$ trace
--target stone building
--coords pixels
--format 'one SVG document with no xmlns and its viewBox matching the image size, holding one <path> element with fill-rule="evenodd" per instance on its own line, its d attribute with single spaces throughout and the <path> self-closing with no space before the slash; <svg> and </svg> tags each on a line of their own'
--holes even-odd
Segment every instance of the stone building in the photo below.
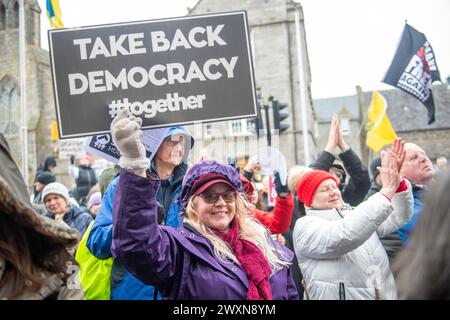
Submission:
<svg viewBox="0 0 450 320">
<path fill-rule="evenodd" d="M 400 90 L 396 89 L 379 91 L 388 104 L 387 115 L 397 135 L 404 138 L 406 142 L 412 142 L 421 146 L 426 152 L 430 158 L 434 162 L 436 158 L 442 155 L 450 158 L 450 86 L 446 84 L 434 84 L 433 89 L 433 96 L 435 104 L 435 114 L 436 120 L 432 125 L 427 125 L 427 111 L 424 105 L 414 97 Z M 323 149 L 326 144 L 331 121 L 332 114 L 341 112 L 340 117 L 344 109 L 347 114 L 348 124 L 343 124 L 341 118 L 341 126 L 347 128 L 348 133 L 345 137 L 348 143 L 363 160 L 367 165 L 378 153 L 374 154 L 365 144 L 365 127 L 367 120 L 367 110 L 371 100 L 372 91 L 358 95 L 314 100 L 314 107 L 319 117 L 319 124 L 318 149 Z"/>
<path fill-rule="evenodd" d="M 52 84 L 48 51 L 41 49 L 40 44 L 40 18 L 41 10 L 36 0 L 25 0 L 26 52 L 26 113 L 28 137 L 28 183 L 31 187 L 37 166 L 48 156 L 53 154 L 54 148 L 51 136 L 51 124 L 55 119 L 55 113 Z M 10 145 L 12 154 L 20 168 L 22 161 L 20 128 L 21 130 L 21 112 L 20 97 L 21 93 L 19 63 L 19 4 L 17 0 L 0 0 L 0 132 L 5 135 Z M 66 175 L 67 169 L 67 162 L 57 160 L 58 164 L 55 171 L 58 180 L 69 186 L 73 183 L 72 179 Z"/>
<path fill-rule="evenodd" d="M 408 142 L 413 142 L 421 146 L 426 152 L 432 161 L 442 155 L 450 158 L 450 86 L 443 84 L 435 84 L 433 87 L 433 97 L 435 105 L 435 113 L 436 121 L 430 125 L 427 124 L 427 111 L 424 105 L 414 97 L 399 90 L 380 91 L 387 101 L 388 105 L 387 114 L 397 135 L 402 137 Z M 370 101 L 371 94 L 366 94 L 365 101 Z"/>
<path fill-rule="evenodd" d="M 289 0 L 274 0 L 270 1 L 252 0 L 232 0 L 228 1 L 212 0 L 199 0 L 189 13 L 190 15 L 241 10 L 247 11 L 255 74 L 257 88 L 264 104 L 270 104 L 266 101 L 270 95 L 280 101 L 288 104 L 289 117 L 283 121 L 290 127 L 278 137 L 273 135 L 272 146 L 277 146 L 286 158 L 288 166 L 303 162 L 303 139 L 302 122 L 300 108 L 299 81 L 297 58 L 295 24 L 295 4 Z M 255 125 L 253 120 L 246 120 L 230 121 L 199 125 L 191 128 L 198 142 L 196 148 L 204 150 L 194 153 L 194 162 L 206 151 L 210 157 L 225 161 L 229 155 L 237 155 L 238 160 L 242 165 L 248 157 L 255 153 L 258 145 L 254 131 Z M 307 95 L 306 100 L 309 148 L 311 157 L 316 153 L 316 144 L 314 132 L 315 115 L 313 110 L 310 87 L 311 79 L 308 56 L 306 46 L 303 44 L 303 60 Z M 303 13 L 300 6 L 300 21 L 302 41 L 306 45 Z M 259 146 L 268 145 L 263 135 L 259 140 Z M 269 118 L 272 119 L 272 111 L 269 109 Z M 273 121 L 270 126 L 273 130 Z"/>
<path fill-rule="evenodd" d="M 298 72 L 294 13 L 296 5 L 290 0 L 281 0 L 265 1 L 256 0 L 236 1 L 199 0 L 190 11 L 189 15 L 237 10 L 247 10 L 256 80 L 256 84 L 264 102 L 270 96 L 287 103 L 290 116 L 284 122 L 289 124 L 289 128 L 279 137 L 273 136 L 272 145 L 277 146 L 285 156 L 289 166 L 298 163 L 303 163 L 303 137 L 299 89 L 300 79 Z M 51 125 L 55 118 L 54 101 L 48 51 L 40 49 L 40 19 L 41 9 L 36 0 L 25 0 L 26 34 L 26 73 L 28 148 L 28 174 L 30 187 L 37 167 L 46 157 L 54 153 L 54 143 L 51 138 Z M 20 96 L 18 6 L 18 0 L 0 0 L 0 130 L 7 138 L 11 145 L 13 156 L 21 168 L 21 146 L 20 135 L 21 119 Z M 209 156 L 224 161 L 230 155 L 237 155 L 241 162 L 256 152 L 257 144 L 253 120 L 243 120 L 193 126 L 189 128 L 198 139 L 190 161 L 197 161 L 205 148 L 210 148 Z M 313 110 L 310 86 L 311 78 L 307 50 L 304 44 L 302 54 L 303 58 L 306 98 L 309 150 L 310 155 L 316 155 L 315 125 L 316 117 Z M 58 165 L 56 169 L 57 179 L 70 188 L 74 181 L 66 175 L 68 160 L 57 159 Z M 300 6 L 300 21 L 302 41 L 306 45 L 303 13 Z M 259 140 L 261 145 L 265 145 L 266 141 L 263 137 Z M 268 117 L 272 118 L 271 110 Z"/>
</svg>

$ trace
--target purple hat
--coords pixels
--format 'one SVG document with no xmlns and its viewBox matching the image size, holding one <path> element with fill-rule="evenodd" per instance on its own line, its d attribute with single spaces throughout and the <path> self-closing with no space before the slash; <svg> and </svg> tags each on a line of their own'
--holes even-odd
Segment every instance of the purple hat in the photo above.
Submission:
<svg viewBox="0 0 450 320">
<path fill-rule="evenodd" d="M 229 165 L 223 164 L 213 160 L 205 160 L 199 162 L 192 167 L 186 174 L 183 180 L 180 200 L 181 204 L 181 213 L 183 214 L 186 208 L 188 201 L 193 192 L 192 188 L 195 184 L 197 190 L 200 186 L 196 183 L 199 178 L 205 175 L 210 176 L 212 174 L 216 174 L 222 176 L 223 180 L 227 181 L 229 185 L 233 187 L 236 190 L 240 192 L 242 191 L 242 185 L 239 174 L 236 169 Z M 217 180 L 217 175 L 214 179 Z M 210 179 L 206 179 L 205 182 L 206 182 Z"/>
<path fill-rule="evenodd" d="M 102 199 L 101 194 L 100 192 L 94 192 L 90 197 L 88 203 L 88 209 L 90 210 L 92 206 L 96 205 L 101 203 Z"/>
</svg>

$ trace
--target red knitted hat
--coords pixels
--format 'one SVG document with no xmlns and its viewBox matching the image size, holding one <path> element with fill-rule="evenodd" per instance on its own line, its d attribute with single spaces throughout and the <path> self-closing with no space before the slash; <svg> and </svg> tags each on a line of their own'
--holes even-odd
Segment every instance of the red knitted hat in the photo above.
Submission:
<svg viewBox="0 0 450 320">
<path fill-rule="evenodd" d="M 339 182 L 335 176 L 326 171 L 320 170 L 313 170 L 305 173 L 298 184 L 297 193 L 298 198 L 308 207 L 310 207 L 315 193 L 320 184 L 325 180 L 329 179 L 333 179 L 339 186 Z"/>
</svg>

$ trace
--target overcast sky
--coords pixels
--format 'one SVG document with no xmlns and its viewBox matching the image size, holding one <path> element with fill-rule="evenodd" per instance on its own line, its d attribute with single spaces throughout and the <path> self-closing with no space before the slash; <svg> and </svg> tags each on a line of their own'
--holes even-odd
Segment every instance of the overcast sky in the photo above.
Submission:
<svg viewBox="0 0 450 320">
<path fill-rule="evenodd" d="M 307 44 L 312 76 L 312 89 L 313 99 L 355 94 L 355 85 L 361 85 L 364 90 L 386 89 L 393 87 L 380 83 L 394 55 L 405 21 L 424 34 L 434 50 L 443 83 L 450 74 L 450 0 L 301 0 L 305 17 Z M 60 0 L 63 20 L 65 27 L 75 27 L 99 24 L 181 16 L 187 14 L 187 7 L 193 7 L 198 0 Z M 38 0 L 43 12 L 41 19 L 42 47 L 48 50 L 47 31 L 50 27 L 46 14 L 45 0 Z"/>
</svg>

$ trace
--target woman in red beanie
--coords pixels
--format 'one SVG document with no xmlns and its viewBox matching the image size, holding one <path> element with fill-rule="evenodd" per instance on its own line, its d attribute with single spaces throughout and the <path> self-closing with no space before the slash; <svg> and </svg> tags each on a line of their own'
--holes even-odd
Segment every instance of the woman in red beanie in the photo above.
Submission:
<svg viewBox="0 0 450 320">
<path fill-rule="evenodd" d="M 343 203 L 339 187 L 339 181 L 328 172 L 317 170 L 310 171 L 302 177 L 297 190 L 299 199 L 305 204 L 306 216 L 298 219 L 294 229 L 294 247 L 305 282 L 306 294 L 310 299 L 397 299 L 397 291 L 394 279 L 389 267 L 389 261 L 378 237 L 392 232 L 407 222 L 413 210 L 411 186 L 407 180 L 401 178 L 399 174 L 404 158 L 404 141 L 398 137 L 394 142 L 392 149 L 381 153 L 382 161 L 380 172 L 383 188 L 366 201 L 354 208 Z"/>
</svg>

